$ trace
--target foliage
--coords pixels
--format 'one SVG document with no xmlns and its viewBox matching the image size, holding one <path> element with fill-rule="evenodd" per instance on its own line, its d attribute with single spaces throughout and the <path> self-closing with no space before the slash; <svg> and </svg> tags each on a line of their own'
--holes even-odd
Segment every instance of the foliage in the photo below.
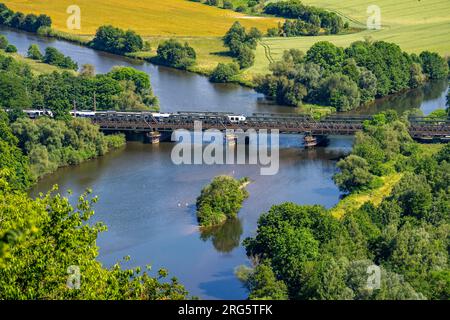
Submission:
<svg viewBox="0 0 450 320">
<path fill-rule="evenodd" d="M 87 76 L 83 73 L 77 75 L 67 72 L 56 72 L 35 76 L 31 73 L 29 65 L 15 61 L 12 57 L 0 54 L 0 99 L 0 107 L 7 109 L 15 109 L 34 108 L 51 110 L 57 118 L 67 118 L 69 110 L 76 106 L 78 110 L 93 110 L 95 101 L 97 110 L 146 110 L 158 108 L 158 101 L 153 93 L 148 75 L 132 68 L 116 67 L 107 74 L 102 74 Z"/>
<path fill-rule="evenodd" d="M 437 54 L 438 53 L 434 53 L 427 51 L 425 51 L 420 54 L 420 57 L 424 74 L 431 79 L 446 79 L 449 75 L 449 67 L 446 60 L 442 57 Z"/>
<path fill-rule="evenodd" d="M 229 48 L 231 56 L 235 58 L 239 64 L 241 68 L 247 68 L 253 65 L 255 57 L 253 50 L 256 49 L 257 41 L 261 39 L 262 35 L 260 31 L 255 28 L 251 28 L 248 33 L 247 33 L 245 28 L 239 22 L 235 22 L 225 35 L 223 38 L 224 45 Z"/>
<path fill-rule="evenodd" d="M 224 64 L 226 63 L 219 63 L 212 73 L 210 77 L 210 81 L 212 82 L 219 83 L 224 83 L 231 82 L 235 76 L 239 73 L 239 67 L 234 63 Z"/>
<path fill-rule="evenodd" d="M 135 32 L 131 30 L 126 31 L 119 28 L 114 27 L 110 25 L 99 27 L 96 33 L 94 38 L 89 45 L 95 49 L 121 55 L 134 52 L 143 50 L 144 42 L 141 37 Z"/>
<path fill-rule="evenodd" d="M 42 60 L 45 63 L 63 68 L 77 71 L 78 69 L 78 64 L 72 60 L 69 56 L 65 56 L 55 48 L 51 47 L 47 47 L 44 56 Z"/>
<path fill-rule="evenodd" d="M 76 165 L 86 160 L 101 156 L 108 152 L 109 148 L 121 147 L 125 142 L 124 136 L 105 136 L 99 131 L 98 127 L 91 124 L 89 120 L 76 118 L 69 121 L 57 121 L 46 118 L 41 118 L 34 121 L 27 118 L 22 118 L 12 124 L 12 130 L 19 141 L 18 145 L 29 158 L 31 170 L 36 177 L 40 177 L 46 174 L 54 171 L 59 167 L 69 165 Z"/>
<path fill-rule="evenodd" d="M 34 60 L 42 61 L 44 57 L 40 50 L 39 46 L 35 44 L 31 44 L 27 52 L 27 57 Z"/>
<path fill-rule="evenodd" d="M 31 32 L 37 32 L 41 28 L 47 27 L 51 27 L 52 21 L 50 17 L 46 15 L 42 14 L 38 16 L 34 14 L 30 14 L 26 15 L 20 12 L 15 12 L 11 10 L 6 6 L 0 2 L 0 25 L 2 25 Z"/>
<path fill-rule="evenodd" d="M 237 180 L 228 176 L 219 176 L 214 178 L 211 183 L 202 189 L 201 193 L 197 200 L 197 216 L 200 226 L 205 227 L 209 227 L 222 224 L 228 219 L 235 219 L 242 205 L 242 203 L 248 196 L 248 192 L 245 190 L 244 185 L 248 180 L 246 179 Z"/>
<path fill-rule="evenodd" d="M 292 57 L 290 51 L 286 51 L 283 55 L 282 60 L 271 64 L 270 69 L 273 75 L 256 78 L 256 90 L 274 99 L 279 103 L 295 106 L 306 103 L 331 106 L 340 111 L 347 111 L 352 110 L 377 98 L 419 86 L 426 80 L 438 78 L 448 73 L 448 67 L 444 69 L 443 58 L 436 54 L 423 54 L 420 56 L 429 57 L 424 60 L 415 55 L 410 55 L 404 52 L 395 44 L 384 42 L 357 41 L 353 43 L 346 49 L 340 48 L 329 42 L 321 41 L 312 45 L 305 55 L 301 54 L 298 58 Z M 300 85 L 304 88 L 304 94 L 298 95 L 298 89 Z M 286 96 L 296 96 L 296 99 L 285 99 Z"/>
<path fill-rule="evenodd" d="M 283 1 L 271 2 L 264 7 L 264 13 L 278 16 L 289 19 L 297 19 L 294 21 L 286 21 L 282 28 L 286 36 L 313 35 L 317 35 L 320 28 L 324 29 L 326 33 L 337 34 L 343 29 L 344 25 L 342 18 L 335 13 L 327 11 L 323 9 L 311 6 L 303 5 L 299 0 L 291 0 L 289 1 Z M 314 33 L 309 31 L 303 32 L 301 28 L 317 30 Z"/>
<path fill-rule="evenodd" d="M 0 172 L 4 175 L 2 178 L 2 182 L 7 183 L 9 187 L 18 190 L 25 190 L 29 188 L 33 182 L 33 178 L 29 168 L 29 161 L 27 157 L 22 154 L 22 152 L 18 146 L 18 139 L 13 134 L 10 127 L 8 118 L 5 112 L 0 111 Z"/>
<path fill-rule="evenodd" d="M 113 299 L 122 300 L 183 299 L 187 297 L 187 293 L 183 286 L 173 277 L 170 282 L 163 281 L 167 276 L 167 270 L 161 269 L 155 278 L 150 275 L 149 270 L 142 272 L 140 268 L 127 270 L 122 268 L 119 263 L 108 269 L 103 267 L 96 259 L 98 255 L 96 240 L 99 233 L 105 231 L 106 227 L 101 223 L 89 224 L 94 212 L 92 206 L 97 200 L 86 193 L 81 196 L 75 208 L 70 205 L 68 199 L 51 193 L 35 200 L 30 199 L 26 194 L 18 192 L 8 192 L 4 179 L 0 179 L 0 215 L 0 299 L 39 299 L 52 299 L 100 300 Z M 80 289 L 70 289 L 69 284 L 74 285 L 69 272 L 71 266 L 75 266 L 80 272 Z"/>
<path fill-rule="evenodd" d="M 183 45 L 178 41 L 174 39 L 170 39 L 162 43 L 158 46 L 157 53 L 157 61 L 162 64 L 173 67 L 182 69 L 186 69 L 194 64 L 196 59 L 196 52 L 187 42 Z"/>
<path fill-rule="evenodd" d="M 256 235 L 244 241 L 247 253 L 265 271 L 258 277 L 250 278 L 252 271 L 240 272 L 250 290 L 250 297 L 262 297 L 274 290 L 274 280 L 286 284 L 289 299 L 347 299 L 362 300 L 449 299 L 449 270 L 448 241 L 450 233 L 450 216 L 449 177 L 450 143 L 443 147 L 436 153 L 431 153 L 411 140 L 406 127 L 392 111 L 375 116 L 364 125 L 364 131 L 357 136 L 353 153 L 339 164 L 341 171 L 336 177 L 340 187 L 355 194 L 362 188 L 370 187 L 370 180 L 393 170 L 399 170 L 401 178 L 394 186 L 389 194 L 376 203 L 368 202 L 355 208 L 347 207 L 348 211 L 339 219 L 334 218 L 331 211 L 319 206 L 304 206 L 288 203 L 272 207 L 269 212 L 260 217 Z M 379 265 L 381 274 L 380 289 L 367 287 L 368 266 Z"/>
</svg>

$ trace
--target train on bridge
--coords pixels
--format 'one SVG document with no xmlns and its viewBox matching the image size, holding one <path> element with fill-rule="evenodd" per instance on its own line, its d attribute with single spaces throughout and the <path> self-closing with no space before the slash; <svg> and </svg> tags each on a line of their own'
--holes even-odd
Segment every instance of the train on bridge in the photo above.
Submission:
<svg viewBox="0 0 450 320">
<path fill-rule="evenodd" d="M 171 113 L 155 112 L 82 111 L 73 110 L 69 113 L 74 117 L 91 119 L 93 123 L 98 125 L 103 132 L 140 132 L 153 137 L 158 137 L 160 132 L 170 132 L 181 129 L 194 131 L 196 123 L 201 123 L 202 130 L 215 129 L 223 131 L 230 130 L 277 130 L 281 133 L 298 133 L 306 135 L 306 139 L 314 145 L 316 138 L 332 135 L 352 135 L 362 130 L 365 122 L 374 118 L 369 115 L 331 115 L 318 119 L 306 114 L 285 114 L 255 113 L 249 116 L 225 112 L 208 112 L 188 111 Z M 445 118 L 409 117 L 409 131 L 412 137 L 417 140 L 435 142 L 450 142 L 450 118 Z M 23 110 L 32 119 L 44 116 L 53 117 L 52 111 L 40 110 Z"/>
</svg>

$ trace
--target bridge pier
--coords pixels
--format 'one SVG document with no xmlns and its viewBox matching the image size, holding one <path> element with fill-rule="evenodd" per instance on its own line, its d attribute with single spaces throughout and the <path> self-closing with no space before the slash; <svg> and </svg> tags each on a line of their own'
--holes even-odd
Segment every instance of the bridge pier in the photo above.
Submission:
<svg viewBox="0 0 450 320">
<path fill-rule="evenodd" d="M 237 136 L 236 134 L 232 134 L 228 133 L 230 134 L 225 134 L 224 140 L 225 138 L 225 143 L 230 146 L 232 146 L 236 145 L 237 141 Z"/>
<path fill-rule="evenodd" d="M 304 147 L 307 149 L 309 148 L 313 148 L 317 146 L 324 146 L 328 145 L 329 141 L 328 137 L 324 135 L 314 135 L 310 133 L 306 133 L 303 138 Z"/>
<path fill-rule="evenodd" d="M 146 133 L 145 136 L 147 141 L 146 142 L 153 144 L 159 144 L 161 139 L 161 133 L 160 133 L 157 131 L 151 131 L 153 132 Z"/>
</svg>

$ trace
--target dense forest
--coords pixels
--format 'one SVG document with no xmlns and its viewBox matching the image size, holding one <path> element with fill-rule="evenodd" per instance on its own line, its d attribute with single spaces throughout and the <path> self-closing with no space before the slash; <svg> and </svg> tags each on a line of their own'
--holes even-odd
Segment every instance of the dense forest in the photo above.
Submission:
<svg viewBox="0 0 450 320">
<path fill-rule="evenodd" d="M 321 206 L 302 206 L 291 203 L 277 205 L 260 217 L 256 236 L 243 241 L 248 254 L 256 263 L 255 269 L 241 268 L 238 273 L 249 289 L 250 299 L 450 299 L 449 237 L 450 189 L 450 144 L 438 147 L 420 145 L 412 140 L 407 130 L 407 119 L 397 117 L 395 111 L 379 115 L 365 124 L 364 131 L 358 134 L 352 154 L 338 163 L 340 171 L 334 178 L 342 191 L 354 193 L 379 187 L 376 179 L 391 174 L 398 174 L 402 177 L 387 197 L 378 205 L 368 202 L 358 208 L 349 211 L 341 218 L 334 217 L 331 211 Z M 374 264 L 381 269 L 380 288 L 367 287 L 367 272 Z"/>
<path fill-rule="evenodd" d="M 381 41 L 374 42 L 368 40 L 352 43 L 346 50 L 329 42 L 318 42 L 309 49 L 306 54 L 296 49 L 292 49 L 284 53 L 282 60 L 274 63 L 270 66 L 272 74 L 257 78 L 257 90 L 280 104 L 299 106 L 303 103 L 317 104 L 334 107 L 338 111 L 348 111 L 370 102 L 377 98 L 409 89 L 418 87 L 426 81 L 430 80 L 447 78 L 449 73 L 448 62 L 437 54 L 426 51 L 419 55 L 403 52 L 398 45 Z"/>
</svg>

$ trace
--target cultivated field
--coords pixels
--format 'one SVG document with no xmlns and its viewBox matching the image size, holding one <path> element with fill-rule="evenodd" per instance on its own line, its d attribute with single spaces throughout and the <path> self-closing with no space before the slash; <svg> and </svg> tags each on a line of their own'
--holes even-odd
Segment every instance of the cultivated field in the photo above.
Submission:
<svg viewBox="0 0 450 320">
<path fill-rule="evenodd" d="M 236 19 L 247 27 L 256 27 L 264 32 L 270 27 L 275 27 L 279 20 L 275 18 L 251 17 L 235 12 L 184 0 L 51 0 L 0 0 L 12 9 L 28 13 L 46 13 L 52 17 L 54 28 L 62 31 L 85 35 L 93 35 L 99 25 L 111 24 L 118 27 L 132 29 L 144 36 L 223 36 Z M 66 12 L 68 6 L 76 4 L 81 8 L 82 30 L 68 30 L 66 24 L 68 16 Z"/>
<path fill-rule="evenodd" d="M 82 9 L 82 29 L 71 32 L 91 37 L 99 25 L 110 24 L 116 26 L 135 30 L 151 42 L 153 50 L 150 55 L 156 54 L 155 50 L 159 42 L 170 37 L 179 38 L 183 41 L 187 41 L 197 50 L 198 58 L 194 71 L 209 73 L 220 62 L 228 62 L 232 59 L 224 55 L 225 50 L 220 37 L 224 35 L 234 21 L 239 21 L 246 27 L 254 26 L 264 31 L 277 25 L 279 19 L 249 16 L 185 0 L 79 0 L 75 2 L 70 0 L 0 0 L 13 9 L 25 12 L 46 13 L 53 17 L 55 29 L 68 32 L 66 22 L 68 15 L 66 11 L 67 7 L 75 3 Z M 318 41 L 329 41 L 344 47 L 355 41 L 370 37 L 376 40 L 383 40 L 399 44 L 405 51 L 418 53 L 424 50 L 436 51 L 445 56 L 450 55 L 450 0 L 340 0 L 302 0 L 306 4 L 315 5 L 341 14 L 353 27 L 364 28 L 368 17 L 367 7 L 374 4 L 380 6 L 382 30 L 366 30 L 352 34 L 311 37 L 277 38 L 265 38 L 257 48 L 255 65 L 244 72 L 243 79 L 250 80 L 254 74 L 268 72 L 269 63 L 280 58 L 284 50 L 295 48 L 307 51 L 309 47 Z"/>
<path fill-rule="evenodd" d="M 344 47 L 355 41 L 364 39 L 369 36 L 376 40 L 383 40 L 399 44 L 404 51 L 418 53 L 424 50 L 436 51 L 445 56 L 450 55 L 450 0 L 444 0 L 375 0 L 303 0 L 303 3 L 325 8 L 339 13 L 343 16 L 349 18 L 353 25 L 363 27 L 368 19 L 367 6 L 374 4 L 380 6 L 382 30 L 366 30 L 362 32 L 345 35 L 312 37 L 278 38 L 268 38 L 263 41 L 264 46 L 259 46 L 257 50 L 257 59 L 254 67 L 246 72 L 250 73 L 265 73 L 268 69 L 269 59 L 278 60 L 285 49 L 296 48 L 306 51 L 313 44 L 318 41 L 329 41 Z"/>
</svg>

